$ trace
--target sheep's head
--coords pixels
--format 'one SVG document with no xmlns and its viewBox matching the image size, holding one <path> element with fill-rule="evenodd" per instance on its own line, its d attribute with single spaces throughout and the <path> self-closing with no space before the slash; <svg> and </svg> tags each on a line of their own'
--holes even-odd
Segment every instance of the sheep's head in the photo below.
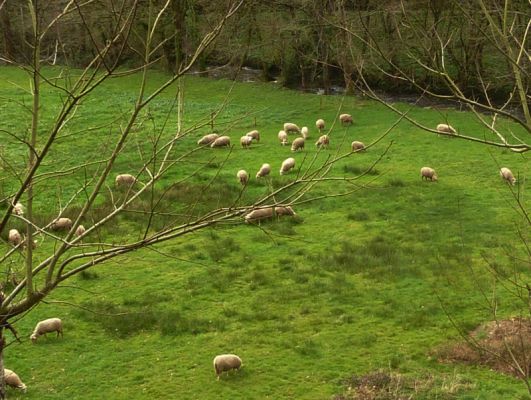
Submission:
<svg viewBox="0 0 531 400">
<path fill-rule="evenodd" d="M 33 344 L 34 343 L 35 343 L 37 339 L 37 336 L 34 332 L 30 337 L 30 338 Z"/>
<path fill-rule="evenodd" d="M 432 181 L 437 181 L 438 179 L 438 177 L 435 173 L 432 177 Z"/>
</svg>

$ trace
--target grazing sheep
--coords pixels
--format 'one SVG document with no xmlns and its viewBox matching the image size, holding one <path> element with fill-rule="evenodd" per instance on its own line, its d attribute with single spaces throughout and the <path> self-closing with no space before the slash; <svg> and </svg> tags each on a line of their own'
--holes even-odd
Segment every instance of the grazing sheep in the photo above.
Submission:
<svg viewBox="0 0 531 400">
<path fill-rule="evenodd" d="M 325 121 L 322 119 L 318 119 L 316 122 L 316 127 L 319 131 L 321 133 L 325 128 Z"/>
<path fill-rule="evenodd" d="M 16 215 L 22 216 L 24 213 L 24 206 L 19 202 L 17 202 L 13 207 L 12 212 Z"/>
<path fill-rule="evenodd" d="M 253 130 L 249 132 L 245 135 L 250 137 L 258 142 L 260 141 L 260 135 L 258 130 Z"/>
<path fill-rule="evenodd" d="M 328 135 L 321 135 L 315 145 L 319 147 L 328 147 L 329 143 L 330 140 Z"/>
<path fill-rule="evenodd" d="M 220 375 L 224 372 L 228 372 L 234 369 L 239 370 L 242 365 L 242 360 L 237 355 L 231 354 L 221 354 L 223 355 L 218 355 L 213 359 L 213 364 L 216 374 L 218 380 L 220 379 Z"/>
<path fill-rule="evenodd" d="M 17 246 L 22 243 L 22 236 L 18 230 L 16 229 L 10 229 L 8 233 L 8 241 L 11 245 L 16 246 Z"/>
<path fill-rule="evenodd" d="M 53 332 L 57 332 L 57 338 L 59 335 L 63 336 L 63 327 L 61 319 L 57 318 L 50 318 L 45 320 L 38 322 L 33 332 L 30 337 L 33 343 L 37 340 L 38 337 L 47 333 Z"/>
<path fill-rule="evenodd" d="M 243 186 L 247 185 L 248 181 L 249 181 L 249 177 L 248 173 L 244 170 L 239 170 L 237 173 L 237 177 L 240 184 L 245 185 Z"/>
<path fill-rule="evenodd" d="M 199 145 L 209 145 L 216 140 L 219 136 L 218 134 L 212 133 L 213 134 L 208 134 L 199 139 L 197 143 Z"/>
<path fill-rule="evenodd" d="M 266 163 L 263 163 L 256 175 L 256 178 L 259 178 L 264 177 L 270 174 L 271 170 L 271 168 L 270 164 Z"/>
<path fill-rule="evenodd" d="M 22 381 L 16 373 L 10 369 L 4 368 L 4 376 L 5 384 L 14 388 L 16 388 L 20 389 L 24 392 L 26 392 L 27 387 Z"/>
<path fill-rule="evenodd" d="M 514 185 L 516 181 L 516 179 L 513 174 L 511 170 L 508 168 L 504 167 L 500 169 L 500 176 L 506 181 L 512 185 Z"/>
<path fill-rule="evenodd" d="M 283 161 L 280 170 L 280 175 L 283 175 L 288 172 L 295 167 L 295 159 L 290 157 Z"/>
<path fill-rule="evenodd" d="M 249 148 L 251 145 L 253 138 L 249 136 L 242 136 L 240 139 L 240 143 L 242 148 Z"/>
<path fill-rule="evenodd" d="M 351 115 L 349 114 L 341 114 L 339 117 L 340 121 L 343 126 L 347 126 L 352 124 L 353 123 L 353 119 Z"/>
<path fill-rule="evenodd" d="M 308 127 L 305 126 L 301 128 L 301 134 L 304 139 L 307 139 L 309 136 L 309 131 Z"/>
<path fill-rule="evenodd" d="M 210 146 L 211 148 L 222 147 L 226 147 L 230 146 L 230 137 L 228 136 L 220 136 L 211 143 Z"/>
<path fill-rule="evenodd" d="M 288 144 L 288 137 L 287 133 L 283 130 L 280 130 L 278 134 L 278 137 L 280 141 L 283 146 Z"/>
<path fill-rule="evenodd" d="M 75 233 L 75 235 L 79 237 L 80 236 L 84 234 L 86 230 L 84 226 L 83 225 L 79 225 L 76 230 Z"/>
<path fill-rule="evenodd" d="M 305 141 L 306 140 L 302 137 L 299 137 L 293 140 L 291 147 L 291 151 L 295 152 L 296 151 L 304 149 Z"/>
<path fill-rule="evenodd" d="M 62 217 L 64 218 L 59 218 L 53 221 L 50 227 L 54 230 L 69 230 L 72 226 L 72 221 L 70 218 L 66 218 Z"/>
<path fill-rule="evenodd" d="M 438 177 L 434 169 L 433 169 L 429 167 L 422 167 L 420 171 L 421 173 L 421 179 L 424 179 L 432 181 L 437 181 L 438 179 Z"/>
<path fill-rule="evenodd" d="M 300 129 L 296 124 L 292 123 L 285 123 L 283 126 L 283 130 L 287 133 L 300 133 Z"/>
<path fill-rule="evenodd" d="M 437 131 L 443 133 L 449 133 L 454 135 L 458 133 L 456 131 L 451 125 L 445 124 L 438 124 L 436 128 Z"/>
<path fill-rule="evenodd" d="M 365 149 L 365 146 L 363 142 L 357 141 L 353 141 L 351 145 L 352 151 L 361 151 Z"/>
<path fill-rule="evenodd" d="M 124 186 L 131 186 L 135 184 L 136 180 L 136 179 L 133 175 L 129 174 L 120 174 L 116 176 L 115 180 L 115 184 L 117 187 Z"/>
<path fill-rule="evenodd" d="M 279 206 L 275 207 L 267 207 L 256 209 L 245 215 L 245 219 L 246 223 L 250 223 L 256 221 L 258 221 L 271 218 L 275 216 L 280 216 L 284 215 L 291 216 L 295 216 L 296 214 L 291 207 L 287 206 Z"/>
</svg>

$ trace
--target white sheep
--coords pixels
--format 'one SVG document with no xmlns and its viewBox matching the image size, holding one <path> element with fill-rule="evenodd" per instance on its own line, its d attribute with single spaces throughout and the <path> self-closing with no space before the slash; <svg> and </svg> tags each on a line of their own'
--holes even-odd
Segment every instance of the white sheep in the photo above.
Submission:
<svg viewBox="0 0 531 400">
<path fill-rule="evenodd" d="M 295 152 L 296 151 L 304 149 L 305 141 L 306 140 L 302 137 L 297 137 L 299 138 L 294 139 L 291 146 L 291 151 Z"/>
<path fill-rule="evenodd" d="M 305 126 L 301 128 L 301 134 L 304 139 L 307 139 L 309 136 L 309 131 L 308 127 Z"/>
<path fill-rule="evenodd" d="M 318 119 L 316 122 L 316 127 L 319 131 L 321 133 L 325 128 L 325 121 L 322 119 Z"/>
<path fill-rule="evenodd" d="M 290 157 L 283 161 L 280 170 L 280 175 L 284 175 L 285 174 L 295 167 L 295 159 Z"/>
<path fill-rule="evenodd" d="M 280 130 L 278 134 L 278 137 L 280 141 L 283 146 L 288 144 L 288 137 L 287 133 L 283 130 Z"/>
<path fill-rule="evenodd" d="M 237 178 L 240 183 L 241 184 L 245 186 L 248 182 L 249 181 L 249 177 L 248 173 L 244 170 L 239 170 L 237 173 Z"/>
<path fill-rule="evenodd" d="M 208 134 L 199 139 L 197 143 L 199 145 L 209 145 L 213 142 L 218 138 L 219 138 L 219 135 L 215 133 L 211 133 L 213 134 Z"/>
<path fill-rule="evenodd" d="M 260 135 L 258 130 L 253 130 L 249 132 L 245 135 L 250 137 L 258 142 L 260 141 Z"/>
<path fill-rule="evenodd" d="M 290 133 L 300 133 L 300 129 L 296 124 L 287 122 L 289 123 L 284 123 L 283 128 L 284 131 L 289 134 Z"/>
<path fill-rule="evenodd" d="M 211 143 L 210 146 L 211 148 L 222 147 L 226 147 L 230 146 L 230 137 L 228 136 L 220 136 Z"/>
<path fill-rule="evenodd" d="M 365 146 L 363 142 L 357 141 L 353 141 L 351 145 L 352 151 L 361 151 L 365 149 Z"/>
<path fill-rule="evenodd" d="M 52 222 L 51 227 L 54 230 L 69 230 L 72 226 L 73 224 L 71 219 L 69 218 L 62 217 L 57 219 Z"/>
<path fill-rule="evenodd" d="M 218 355 L 213 359 L 213 364 L 216 374 L 218 380 L 220 379 L 220 375 L 224 372 L 228 372 L 233 369 L 238 370 L 242 367 L 242 360 L 237 355 L 231 354 L 221 354 L 223 355 Z"/>
<path fill-rule="evenodd" d="M 512 185 L 514 185 L 516 181 L 516 179 L 510 169 L 505 167 L 502 167 L 499 172 L 501 177 L 506 181 Z"/>
<path fill-rule="evenodd" d="M 453 135 L 457 134 L 456 130 L 450 125 L 446 124 L 438 124 L 436 128 L 437 131 L 442 133 L 446 133 L 453 134 Z"/>
<path fill-rule="evenodd" d="M 47 333 L 53 332 L 57 332 L 57 338 L 59 335 L 63 336 L 63 327 L 61 319 L 57 318 L 50 318 L 45 320 L 38 322 L 33 332 L 30 337 L 31 341 L 35 343 L 38 337 Z"/>
<path fill-rule="evenodd" d="M 328 135 L 321 135 L 315 145 L 319 147 L 328 147 L 329 143 L 330 140 Z"/>
<path fill-rule="evenodd" d="M 248 136 L 242 136 L 240 139 L 240 143 L 242 148 L 248 148 L 251 146 L 253 139 L 252 137 Z"/>
<path fill-rule="evenodd" d="M 421 179 L 424 179 L 432 181 L 437 181 L 438 179 L 438 177 L 434 169 L 429 167 L 422 167 L 420 171 L 421 175 Z"/>
<path fill-rule="evenodd" d="M 349 114 L 341 114 L 339 117 L 340 121 L 343 126 L 351 125 L 353 123 L 353 119 L 351 115 Z"/>
<path fill-rule="evenodd" d="M 16 215 L 22 216 L 24 213 L 24 206 L 19 202 L 17 202 L 13 207 L 12 212 Z"/>
<path fill-rule="evenodd" d="M 270 164 L 266 163 L 263 163 L 256 175 L 256 178 L 259 178 L 264 177 L 270 174 L 271 170 L 271 168 Z"/>
<path fill-rule="evenodd" d="M 20 389 L 24 392 L 26 392 L 27 387 L 16 373 L 10 369 L 4 368 L 4 378 L 5 384 L 14 388 L 16 388 Z"/>
<path fill-rule="evenodd" d="M 84 226 L 83 225 L 79 225 L 76 230 L 75 233 L 75 235 L 79 237 L 80 236 L 82 236 L 85 232 L 86 230 Z"/>
<path fill-rule="evenodd" d="M 8 233 L 8 241 L 11 245 L 16 246 L 20 245 L 22 242 L 22 236 L 18 230 L 16 229 L 10 229 Z"/>
<path fill-rule="evenodd" d="M 115 184 L 117 187 L 124 186 L 131 186 L 135 184 L 136 180 L 135 176 L 134 176 L 130 174 L 120 174 L 116 176 L 115 180 Z"/>
<path fill-rule="evenodd" d="M 290 206 L 282 206 L 272 207 L 267 207 L 256 209 L 245 215 L 245 219 L 246 223 L 250 223 L 256 221 L 258 221 L 271 218 L 276 215 L 277 216 L 287 215 L 288 216 L 295 216 L 296 214 Z"/>
</svg>

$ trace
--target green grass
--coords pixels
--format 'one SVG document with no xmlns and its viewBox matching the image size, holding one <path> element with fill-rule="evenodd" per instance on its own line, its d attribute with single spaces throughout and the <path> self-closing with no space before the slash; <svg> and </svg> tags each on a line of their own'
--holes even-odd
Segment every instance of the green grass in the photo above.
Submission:
<svg viewBox="0 0 531 400">
<path fill-rule="evenodd" d="M 528 266 L 506 255 L 523 251 L 516 232 L 518 221 L 508 189 L 499 179 L 497 162 L 524 176 L 530 171 L 527 156 L 425 133 L 403 122 L 389 136 L 366 151 L 340 161 L 329 174 L 335 177 L 364 176 L 355 182 L 361 189 L 347 196 L 329 198 L 295 207 L 298 216 L 256 226 L 241 224 L 219 226 L 113 260 L 71 280 L 16 324 L 25 341 L 6 348 L 5 365 L 19 374 L 29 388 L 24 396 L 10 389 L 10 398 L 39 399 L 143 399 L 147 398 L 214 399 L 327 399 L 344 391 L 344 380 L 384 369 L 407 376 L 407 385 L 430 376 L 434 383 L 422 398 L 525 399 L 527 390 L 520 381 L 477 366 L 439 364 L 433 355 L 433 349 L 458 336 L 445 313 L 470 330 L 490 317 L 479 288 L 492 292 L 492 275 L 488 274 L 483 256 L 493 261 L 502 273 L 529 276 Z M 233 204 L 242 193 L 235 172 L 244 167 L 253 178 L 238 203 L 251 202 L 269 190 L 267 182 L 253 179 L 262 162 L 271 162 L 274 188 L 293 179 L 293 175 L 278 176 L 281 160 L 291 156 L 307 166 L 316 151 L 311 140 L 304 152 L 294 154 L 278 144 L 277 133 L 286 120 L 309 126 L 313 142 L 318 138 L 313 122 L 321 116 L 330 128 L 342 99 L 293 92 L 268 84 L 235 84 L 229 103 L 215 123 L 215 131 L 229 134 L 234 141 L 257 125 L 263 140 L 249 150 L 202 149 L 180 161 L 156 187 L 156 194 L 165 193 L 158 207 L 174 217 L 154 219 L 155 228 L 173 222 L 183 222 L 212 208 Z M 123 119 L 120 113 L 133 103 L 138 76 L 111 80 L 80 108 L 52 152 L 46 171 L 109 155 L 109 143 Z M 371 143 L 398 118 L 380 105 L 357 98 L 346 98 L 342 110 L 355 116 L 352 128 L 333 127 L 331 147 L 318 156 L 319 162 L 338 151 L 348 151 L 351 140 Z M 157 134 L 171 135 L 176 129 L 171 88 L 149 106 L 111 174 L 135 171 L 140 165 L 139 154 Z M 227 94 L 231 82 L 186 77 L 185 128 L 200 120 L 206 120 Z M 27 115 L 10 98 L 27 102 L 29 97 L 13 83 L 27 86 L 27 78 L 14 68 L 0 68 L 0 128 L 25 133 L 30 125 Z M 44 224 L 84 180 L 84 174 L 68 174 L 38 184 L 36 203 L 37 220 Z M 142 234 L 142 218 L 136 211 L 148 209 L 152 199 L 145 195 L 131 211 L 98 232 L 99 238 L 117 243 Z M 459 129 L 480 137 L 487 133 L 470 114 L 449 109 L 414 109 L 409 113 L 431 127 L 446 118 Z M 64 339 L 42 338 L 34 346 L 27 340 L 37 320 L 56 315 L 65 321 Z M 245 363 L 241 371 L 216 381 L 211 363 L 214 355 L 227 352 L 239 354 Z M 60 106 L 58 94 L 45 85 L 42 104 L 42 134 Z M 499 315 L 512 316 L 520 309 L 512 297 L 498 285 Z M 22 168 L 26 156 L 15 143 L 6 139 L 1 150 L 15 166 Z M 179 141 L 175 155 L 194 149 L 197 139 L 211 130 L 206 126 Z M 354 188 L 335 182 L 316 186 L 312 197 Z M 112 206 L 109 191 L 103 192 L 91 217 L 99 218 Z M 438 170 L 438 183 L 422 182 L 418 171 L 426 164 Z M 15 186 L 3 164 L 1 191 L 6 194 Z M 35 257 L 41 261 L 54 245 L 48 238 L 37 250 Z M 164 75 L 154 72 L 150 76 L 150 88 L 163 80 Z M 391 148 L 376 167 L 369 169 L 392 141 Z M 67 135 L 88 127 L 95 129 L 74 137 Z M 73 217 L 80 208 L 75 203 L 66 210 Z M 58 70 L 46 70 L 50 77 Z M 230 122 L 246 113 L 250 116 Z"/>
</svg>

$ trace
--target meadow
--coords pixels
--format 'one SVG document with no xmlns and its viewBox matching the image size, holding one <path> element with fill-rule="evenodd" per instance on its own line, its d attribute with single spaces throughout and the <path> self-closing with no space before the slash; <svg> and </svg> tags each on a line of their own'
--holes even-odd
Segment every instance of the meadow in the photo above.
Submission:
<svg viewBox="0 0 531 400">
<path fill-rule="evenodd" d="M 344 392 L 346 380 L 377 372 L 400 375 L 402 384 L 395 390 L 416 399 L 529 399 L 524 383 L 483 366 L 438 362 L 438 349 L 460 340 L 455 324 L 466 332 L 493 318 L 485 293 L 496 298 L 498 319 L 521 315 L 522 308 L 509 291 L 496 284 L 488 262 L 496 265 L 501 275 L 513 274 L 529 280 L 529 265 L 510 255 L 525 255 L 517 229 L 524 226 L 509 187 L 498 177 L 499 166 L 507 166 L 518 175 L 521 198 L 525 200 L 525 178 L 529 172 L 528 156 L 470 142 L 431 135 L 402 120 L 390 133 L 364 152 L 353 154 L 334 165 L 328 177 L 360 177 L 353 185 L 341 180 L 322 182 L 304 199 L 324 197 L 295 206 L 297 216 L 255 225 L 238 222 L 213 227 L 97 266 L 69 281 L 16 324 L 24 343 L 14 343 L 5 350 L 5 366 L 16 371 L 29 388 L 25 395 L 9 388 L 9 398 L 38 399 L 329 399 Z M 356 96 L 343 98 L 302 93 L 263 83 L 240 83 L 189 76 L 185 79 L 184 128 L 202 120 L 206 124 L 178 141 L 177 155 L 195 149 L 198 138 L 210 131 L 209 117 L 226 100 L 213 128 L 233 138 L 233 149 L 199 149 L 180 161 L 156 190 L 168 190 L 162 209 L 201 212 L 238 201 L 242 205 L 290 180 L 294 174 L 278 176 L 281 161 L 292 156 L 303 170 L 314 156 L 321 163 L 331 155 L 348 152 L 352 140 L 373 143 L 399 118 L 381 104 Z M 49 169 L 105 157 L 107 142 L 120 125 L 120 112 L 133 103 L 139 76 L 112 79 L 84 103 L 53 150 Z M 156 132 L 175 132 L 174 87 L 170 87 L 146 109 L 114 172 L 125 173 L 135 166 Z M 22 132 L 29 126 L 30 116 L 19 105 L 28 101 L 26 74 L 13 68 L 3 66 L 0 70 L 0 128 Z M 450 108 L 424 108 L 395 104 L 428 126 L 448 121 L 459 130 L 480 138 L 490 134 L 469 113 Z M 77 190 L 81 177 L 65 174 L 37 186 L 41 196 L 36 203 L 37 220 L 47 221 L 60 205 L 58 199 Z M 278 143 L 277 134 L 287 120 L 311 128 L 305 151 L 294 154 Z M 136 235 L 142 216 L 129 212 L 98 233 L 109 242 Z M 333 126 L 330 148 L 317 154 L 315 120 L 322 117 L 330 128 L 340 109 L 354 116 L 352 127 Z M 36 321 L 53 316 L 61 317 L 65 324 L 64 338 L 43 337 L 33 346 L 28 338 Z M 214 355 L 234 352 L 243 358 L 244 368 L 217 381 L 211 364 Z M 42 103 L 42 131 L 55 117 L 62 96 L 45 84 Z M 2 155 L 22 168 L 26 157 L 8 137 L 2 140 Z M 248 150 L 239 148 L 238 138 L 254 128 L 261 132 L 261 141 Z M 437 170 L 439 182 L 421 181 L 419 170 L 427 164 Z M 253 176 L 264 161 L 272 164 L 272 179 L 260 181 Z M 253 177 L 243 195 L 235 172 L 243 167 Z M 6 193 L 14 184 L 4 165 L 1 190 Z M 53 245 L 43 240 L 35 256 L 42 259 Z M 163 81 L 163 73 L 152 72 L 149 85 Z M 102 195 L 97 207 L 109 207 L 107 195 Z M 506 120 L 498 121 L 508 129 L 519 129 Z M 58 76 L 58 69 L 48 69 L 48 76 Z"/>
</svg>

